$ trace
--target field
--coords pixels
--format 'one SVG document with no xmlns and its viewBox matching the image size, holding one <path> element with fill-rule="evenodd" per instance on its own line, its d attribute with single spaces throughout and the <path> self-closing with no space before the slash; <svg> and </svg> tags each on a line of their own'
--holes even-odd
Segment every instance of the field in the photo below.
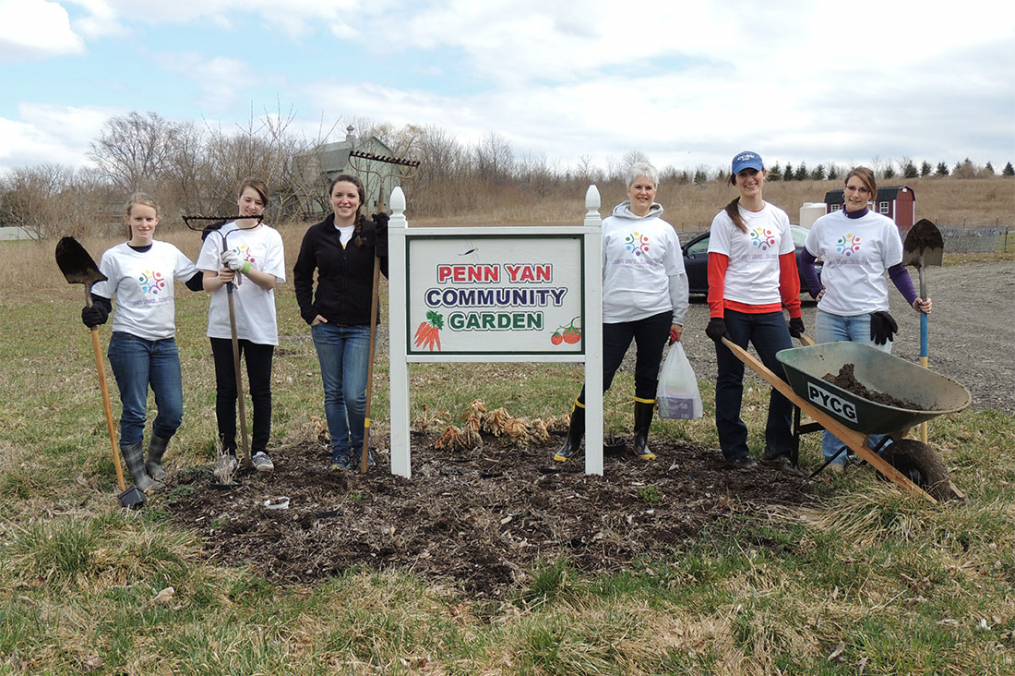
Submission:
<svg viewBox="0 0 1015 676">
<path fill-rule="evenodd" d="M 434 433 L 415 436 L 413 482 L 389 478 L 382 464 L 367 476 L 325 474 L 322 395 L 314 350 L 288 284 L 276 292 L 282 338 L 274 368 L 273 444 L 280 471 L 266 477 L 247 476 L 234 495 L 213 495 L 207 485 L 214 453 L 214 388 L 204 296 L 182 290 L 176 315 L 185 386 L 185 420 L 167 455 L 170 488 L 137 513 L 118 510 L 113 466 L 87 330 L 80 324 L 81 288 L 67 285 L 54 265 L 51 243 L 0 245 L 0 386 L 5 394 L 0 404 L 0 673 L 247 673 L 792 674 L 1011 673 L 1015 668 L 1015 416 L 995 410 L 971 410 L 933 421 L 932 438 L 968 499 L 933 507 L 903 495 L 862 468 L 812 484 L 771 472 L 728 473 L 718 464 L 710 382 L 701 380 L 707 418 L 691 423 L 656 421 L 651 436 L 660 459 L 646 466 L 626 457 L 608 457 L 603 479 L 587 479 L 574 463 L 555 473 L 548 458 L 560 438 L 520 445 L 492 439 L 477 453 L 433 451 Z M 413 366 L 413 417 L 429 414 L 456 425 L 474 398 L 518 416 L 545 418 L 565 412 L 581 380 L 573 366 Z M 630 434 L 632 376 L 621 372 L 606 399 L 607 433 Z M 387 429 L 387 352 L 378 353 L 373 432 L 383 461 Z M 755 450 L 761 448 L 767 391 L 749 387 L 744 409 Z M 292 518 L 277 517 L 259 506 L 260 497 L 293 491 Z M 1011 216 L 1012 185 L 995 180 L 996 198 L 1009 206 L 983 215 L 984 226 Z M 282 227 L 291 267 L 305 226 Z M 173 232 L 166 236 L 193 257 L 199 244 L 191 233 Z M 814 468 L 819 453 L 814 435 L 804 440 L 801 463 Z M 83 239 L 95 257 L 115 240 Z M 912 183 L 927 217 L 931 191 Z M 710 195 L 711 212 L 730 197 Z"/>
</svg>

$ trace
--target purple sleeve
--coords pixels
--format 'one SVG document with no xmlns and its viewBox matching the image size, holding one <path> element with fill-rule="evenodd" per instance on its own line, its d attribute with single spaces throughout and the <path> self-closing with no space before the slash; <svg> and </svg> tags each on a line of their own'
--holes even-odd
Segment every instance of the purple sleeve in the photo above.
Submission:
<svg viewBox="0 0 1015 676">
<path fill-rule="evenodd" d="M 898 264 L 889 268 L 888 272 L 891 279 L 897 288 L 904 297 L 911 307 L 918 297 L 911 278 L 908 272 L 902 264 Z"/>
<path fill-rule="evenodd" d="M 809 292 L 812 298 L 816 298 L 822 288 L 815 265 L 816 258 L 805 247 L 801 252 L 799 261 L 801 268 L 801 273 L 809 288 Z"/>
</svg>

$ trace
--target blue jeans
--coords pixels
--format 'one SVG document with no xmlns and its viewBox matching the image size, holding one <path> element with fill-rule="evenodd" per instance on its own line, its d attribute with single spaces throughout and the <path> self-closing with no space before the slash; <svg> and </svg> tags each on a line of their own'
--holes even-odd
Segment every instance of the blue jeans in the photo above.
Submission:
<svg viewBox="0 0 1015 676">
<path fill-rule="evenodd" d="M 129 446 L 142 442 L 146 417 L 147 393 L 150 386 L 154 394 L 157 408 L 157 415 L 153 424 L 153 435 L 169 440 L 182 423 L 183 399 L 181 368 L 176 344 L 173 338 L 151 341 L 123 332 L 113 332 L 108 349 L 108 356 L 120 393 L 122 409 L 120 420 L 120 446 Z"/>
<path fill-rule="evenodd" d="M 870 336 L 870 314 L 865 313 L 853 316 L 840 316 L 818 309 L 815 321 L 815 339 L 817 343 L 838 342 L 855 342 L 865 344 L 886 352 L 891 352 L 891 340 L 883 345 L 875 345 Z M 826 430 L 822 437 L 822 452 L 825 459 L 836 457 L 834 462 L 842 464 L 846 462 L 845 444 L 834 435 Z M 874 448 L 887 435 L 869 435 L 868 446 Z"/>
<path fill-rule="evenodd" d="M 325 411 L 332 443 L 333 459 L 343 456 L 350 456 L 352 449 L 361 449 L 363 444 L 366 406 L 366 386 L 369 357 L 369 341 L 370 329 L 369 325 L 341 326 L 326 323 L 321 323 L 312 327 L 312 335 L 319 359 L 325 395 Z"/>
<path fill-rule="evenodd" d="M 742 403 L 744 364 L 723 343 L 717 343 L 716 422 L 721 450 L 727 461 L 749 456 L 747 426 L 740 417 Z M 784 369 L 775 356 L 777 352 L 792 346 L 786 320 L 782 312 L 754 314 L 726 310 L 724 316 L 726 327 L 735 344 L 746 349 L 749 342 L 753 344 L 765 366 L 779 377 L 785 379 Z M 766 428 L 766 458 L 790 454 L 794 443 L 791 427 L 793 404 L 774 389 L 771 393 Z"/>
</svg>

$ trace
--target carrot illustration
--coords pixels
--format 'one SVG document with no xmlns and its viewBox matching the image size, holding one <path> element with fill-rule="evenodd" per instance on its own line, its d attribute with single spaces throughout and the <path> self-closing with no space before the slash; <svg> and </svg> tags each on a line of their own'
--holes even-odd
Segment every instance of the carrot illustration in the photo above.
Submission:
<svg viewBox="0 0 1015 676">
<path fill-rule="evenodd" d="M 443 327 L 443 315 L 434 311 L 428 311 L 426 315 L 427 320 L 421 323 L 417 329 L 414 336 L 414 345 L 418 348 L 424 348 L 434 351 L 435 345 L 437 351 L 441 351 L 440 331 Z"/>
</svg>

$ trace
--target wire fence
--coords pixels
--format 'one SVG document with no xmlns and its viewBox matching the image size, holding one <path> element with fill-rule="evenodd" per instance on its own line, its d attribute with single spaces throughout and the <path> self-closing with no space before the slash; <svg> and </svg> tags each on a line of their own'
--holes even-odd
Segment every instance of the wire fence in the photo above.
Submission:
<svg viewBox="0 0 1015 676">
<path fill-rule="evenodd" d="M 982 253 L 1009 252 L 1009 246 L 1015 246 L 1015 239 L 1009 244 L 1009 227 L 973 228 L 951 227 L 938 227 L 944 240 L 944 250 L 949 253 Z"/>
</svg>

